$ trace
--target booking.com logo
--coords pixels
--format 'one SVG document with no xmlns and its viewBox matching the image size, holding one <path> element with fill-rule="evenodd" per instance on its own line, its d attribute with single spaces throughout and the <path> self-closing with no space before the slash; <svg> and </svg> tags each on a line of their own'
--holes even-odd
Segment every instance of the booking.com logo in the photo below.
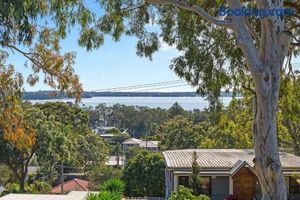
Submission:
<svg viewBox="0 0 300 200">
<path fill-rule="evenodd" d="M 249 16 L 261 18 L 271 16 L 279 16 L 281 17 L 286 16 L 290 16 L 294 15 L 295 10 L 288 8 L 283 8 L 265 9 L 261 9 L 250 7 L 244 7 L 235 9 L 231 9 L 224 6 L 221 6 L 219 10 L 219 15 L 222 16 L 244 16 L 248 17 Z"/>
</svg>

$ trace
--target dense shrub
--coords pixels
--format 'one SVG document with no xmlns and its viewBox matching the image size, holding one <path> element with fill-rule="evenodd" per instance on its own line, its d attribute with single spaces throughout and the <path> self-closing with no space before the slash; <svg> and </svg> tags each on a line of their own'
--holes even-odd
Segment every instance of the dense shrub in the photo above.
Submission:
<svg viewBox="0 0 300 200">
<path fill-rule="evenodd" d="M 101 187 L 101 191 L 106 191 L 114 193 L 123 194 L 125 189 L 125 186 L 124 182 L 119 179 L 111 179 L 109 180 L 104 182 L 104 183 Z"/>
<path fill-rule="evenodd" d="M 170 198 L 168 199 L 171 200 L 210 200 L 210 198 L 208 196 L 204 195 L 197 196 L 193 195 L 191 190 L 190 189 L 180 185 L 178 188 L 178 192 L 173 192 Z"/>
<path fill-rule="evenodd" d="M 95 194 L 89 194 L 87 200 L 121 200 L 123 196 L 123 193 L 125 188 L 125 184 L 119 179 L 111 179 L 107 181 L 101 186 L 101 189 L 99 193 Z"/>
</svg>

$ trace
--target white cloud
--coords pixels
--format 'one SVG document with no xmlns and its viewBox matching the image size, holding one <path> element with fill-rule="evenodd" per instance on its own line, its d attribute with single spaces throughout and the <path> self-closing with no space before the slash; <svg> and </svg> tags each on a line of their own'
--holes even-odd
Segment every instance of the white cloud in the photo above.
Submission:
<svg viewBox="0 0 300 200">
<path fill-rule="evenodd" d="M 160 43 L 160 50 L 165 51 L 174 51 L 179 53 L 180 52 L 176 49 L 176 45 L 174 44 L 171 46 L 167 44 L 167 43 L 162 40 L 162 38 L 159 39 Z"/>
</svg>

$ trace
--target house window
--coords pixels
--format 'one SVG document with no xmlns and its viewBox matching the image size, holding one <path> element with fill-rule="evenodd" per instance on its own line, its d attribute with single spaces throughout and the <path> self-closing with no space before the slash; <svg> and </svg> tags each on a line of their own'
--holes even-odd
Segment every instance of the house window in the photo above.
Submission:
<svg viewBox="0 0 300 200">
<path fill-rule="evenodd" d="M 207 195 L 211 195 L 211 177 L 201 177 L 202 181 L 201 188 L 201 194 Z"/>
<path fill-rule="evenodd" d="M 289 190 L 290 194 L 300 194 L 300 185 L 294 178 L 290 177 L 289 180 Z"/>
<path fill-rule="evenodd" d="M 211 177 L 201 177 L 202 183 L 200 187 L 201 192 L 202 193 L 200 194 L 211 195 Z M 178 176 L 178 185 L 182 185 L 182 186 L 190 188 L 189 185 L 189 176 Z"/>
<path fill-rule="evenodd" d="M 178 176 L 178 185 L 181 185 L 185 187 L 189 187 L 189 177 L 187 176 Z"/>
</svg>

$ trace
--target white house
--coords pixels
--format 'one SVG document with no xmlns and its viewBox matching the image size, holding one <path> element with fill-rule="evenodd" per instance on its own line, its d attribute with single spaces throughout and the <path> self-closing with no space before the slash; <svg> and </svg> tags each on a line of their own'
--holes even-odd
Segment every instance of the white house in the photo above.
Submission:
<svg viewBox="0 0 300 200">
<path fill-rule="evenodd" d="M 139 139 L 133 138 L 129 138 L 131 139 L 128 139 L 123 142 L 122 141 L 123 150 L 125 151 L 132 147 L 138 147 L 149 150 L 155 152 L 159 151 L 159 141 L 144 141 Z"/>
<path fill-rule="evenodd" d="M 131 139 L 128 139 L 123 142 L 122 141 L 123 150 L 125 151 L 130 148 L 133 147 L 139 147 L 139 146 L 142 141 L 142 140 L 134 138 L 129 138 Z"/>
<path fill-rule="evenodd" d="M 120 167 L 120 168 L 124 167 L 125 163 L 125 156 L 109 156 L 105 164 L 107 166 L 116 167 Z"/>
<path fill-rule="evenodd" d="M 197 152 L 197 162 L 201 169 L 200 174 L 203 180 L 201 187 L 203 193 L 210 196 L 212 200 L 222 200 L 231 193 L 239 198 L 237 199 L 247 200 L 260 199 L 261 195 L 260 187 L 256 176 L 253 172 L 253 165 L 254 151 L 247 149 L 188 149 L 184 150 L 178 150 L 164 151 L 163 154 L 166 166 L 165 173 L 166 199 L 171 195 L 172 191 L 177 191 L 179 185 L 188 186 L 189 181 L 189 177 L 193 160 L 193 153 Z M 300 199 L 300 185 L 295 179 L 291 177 L 294 174 L 300 174 L 300 157 L 286 153 L 280 153 L 280 157 L 282 165 L 289 197 L 292 199 Z"/>
</svg>

